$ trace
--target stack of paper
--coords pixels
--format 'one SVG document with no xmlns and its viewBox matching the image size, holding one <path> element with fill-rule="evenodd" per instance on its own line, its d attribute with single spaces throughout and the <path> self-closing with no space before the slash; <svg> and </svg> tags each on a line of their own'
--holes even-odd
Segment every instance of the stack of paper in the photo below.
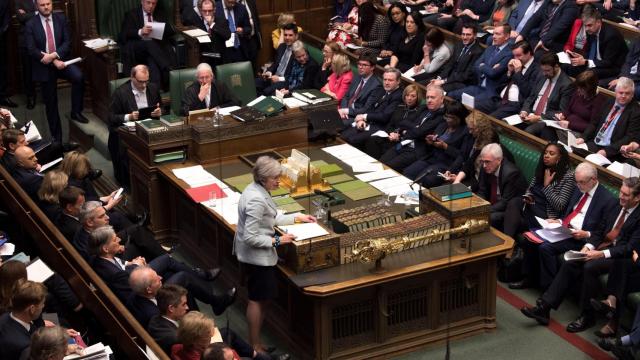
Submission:
<svg viewBox="0 0 640 360">
<path fill-rule="evenodd" d="M 593 153 L 585 157 L 585 161 L 586 160 L 595 164 L 602 166 L 610 165 L 611 163 L 609 159 L 602 155 L 597 153 Z"/>
<path fill-rule="evenodd" d="M 421 67 L 419 71 L 418 72 L 414 72 L 414 68 L 412 67 L 401 75 L 404 77 L 412 81 L 413 81 L 415 76 L 419 75 L 425 72 L 424 67 Z"/>
<path fill-rule="evenodd" d="M 108 360 L 110 356 L 113 352 L 109 346 L 106 346 L 100 342 L 85 348 L 82 350 L 82 354 L 73 354 L 65 356 L 63 360 L 73 360 L 77 359 L 88 360 Z"/>
<path fill-rule="evenodd" d="M 522 119 L 519 114 L 516 114 L 503 118 L 509 125 L 517 125 L 523 122 Z"/>
<path fill-rule="evenodd" d="M 560 126 L 559 121 L 555 120 L 542 120 L 546 125 L 546 126 L 555 128 L 561 130 L 566 131 L 570 130 L 567 128 L 562 128 L 564 127 Z"/>
<path fill-rule="evenodd" d="M 238 221 L 238 204 L 241 194 L 230 190 L 226 190 L 227 196 L 223 198 L 213 199 L 207 200 L 200 203 L 206 207 L 206 208 L 214 212 L 223 218 L 227 223 L 232 225 L 236 225 Z"/>
<path fill-rule="evenodd" d="M 403 176 L 398 175 L 393 177 L 375 181 L 371 182 L 370 184 L 384 193 L 390 196 L 396 196 L 404 194 L 412 191 L 411 186 L 410 188 L 411 180 Z"/>
<path fill-rule="evenodd" d="M 395 177 L 398 175 L 394 170 L 390 169 L 386 169 L 386 170 L 377 171 L 366 173 L 361 174 L 357 174 L 356 177 L 361 180 L 367 182 L 393 177 Z"/>
<path fill-rule="evenodd" d="M 626 178 L 632 177 L 636 177 L 640 176 L 640 169 L 631 165 L 627 163 L 621 163 L 616 161 L 607 167 L 607 169 L 620 175 Z"/>
<path fill-rule="evenodd" d="M 550 242 L 555 242 L 570 238 L 572 237 L 572 231 L 569 227 L 564 226 L 560 223 L 554 222 L 550 222 L 544 219 L 540 218 L 536 216 L 536 219 L 543 228 L 535 231 L 537 235 Z"/>
<path fill-rule="evenodd" d="M 180 168 L 171 170 L 176 177 L 186 182 L 191 188 L 200 187 L 213 184 L 217 184 L 221 189 L 225 189 L 229 187 L 223 182 L 207 171 L 200 165 L 195 166 Z"/>
<path fill-rule="evenodd" d="M 28 280 L 40 283 L 42 283 L 53 275 L 55 273 L 40 259 L 36 259 L 26 267 L 27 272 L 27 276 Z"/>
<path fill-rule="evenodd" d="M 330 233 L 317 223 L 303 223 L 301 224 L 287 225 L 278 227 L 282 232 L 292 234 L 295 236 L 295 240 L 298 241 L 327 235 Z"/>
<path fill-rule="evenodd" d="M 115 43 L 110 39 L 97 38 L 95 39 L 87 40 L 83 40 L 85 46 L 91 49 L 96 49 L 108 46 L 109 45 Z"/>
</svg>

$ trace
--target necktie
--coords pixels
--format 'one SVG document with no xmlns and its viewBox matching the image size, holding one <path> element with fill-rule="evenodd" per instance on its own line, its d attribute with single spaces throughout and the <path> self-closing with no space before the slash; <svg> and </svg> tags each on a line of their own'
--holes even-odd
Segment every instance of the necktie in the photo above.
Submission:
<svg viewBox="0 0 640 360">
<path fill-rule="evenodd" d="M 505 104 L 508 103 L 509 99 L 509 91 L 514 82 L 512 78 L 508 83 L 506 87 L 505 88 L 504 93 L 501 100 L 501 104 Z"/>
<path fill-rule="evenodd" d="M 553 23 L 553 19 L 556 12 L 560 5 L 556 5 L 548 11 L 547 16 L 546 22 L 544 22 L 543 26 L 539 34 L 539 38 L 542 38 L 549 31 L 551 26 Z"/>
<path fill-rule="evenodd" d="M 153 22 L 152 16 L 151 13 L 147 13 L 147 21 L 149 22 Z"/>
<path fill-rule="evenodd" d="M 573 219 L 574 218 L 579 214 L 587 200 L 589 196 L 589 194 L 585 192 L 578 203 L 576 207 L 568 216 L 564 218 L 562 222 L 563 226 L 568 226 Z"/>
<path fill-rule="evenodd" d="M 364 85 L 364 80 L 363 78 L 360 82 L 353 95 L 349 100 L 348 105 L 350 108 L 357 99 Z"/>
<path fill-rule="evenodd" d="M 598 133 L 598 137 L 601 137 L 606 131 L 610 125 L 613 120 L 614 119 L 615 119 L 619 112 L 621 108 L 619 105 L 615 105 L 613 110 L 605 123 L 603 124 Z"/>
<path fill-rule="evenodd" d="M 227 14 L 227 18 L 229 25 L 230 30 L 234 39 L 234 48 L 238 48 L 240 46 L 238 36 L 236 33 L 236 26 L 234 18 L 229 8 L 226 9 Z"/>
<path fill-rule="evenodd" d="M 589 45 L 588 59 L 593 61 L 596 60 L 597 54 L 597 37 L 593 35 L 589 35 Z"/>
<path fill-rule="evenodd" d="M 276 71 L 276 75 L 280 76 L 284 76 L 285 73 L 289 62 L 291 57 L 291 47 L 287 46 L 285 51 L 279 62 L 279 64 Z"/>
<path fill-rule="evenodd" d="M 491 191 L 490 196 L 490 202 L 493 206 L 498 200 L 498 193 L 497 195 L 498 183 L 496 175 L 490 174 Z"/>
<path fill-rule="evenodd" d="M 622 208 L 622 213 L 619 217 L 613 229 L 606 234 L 605 239 L 597 248 L 600 249 L 605 247 L 612 243 L 615 245 L 616 238 L 617 238 L 623 226 L 627 216 L 627 210 Z"/>
<path fill-rule="evenodd" d="M 466 54 L 469 49 L 469 45 L 465 45 L 462 50 L 458 58 L 457 57 L 457 61 L 458 61 Z"/>
<path fill-rule="evenodd" d="M 549 79 L 546 87 L 544 92 L 537 105 L 534 112 L 535 115 L 540 115 L 544 110 L 549 97 L 552 86 L 552 81 L 553 80 Z"/>
<path fill-rule="evenodd" d="M 52 53 L 56 52 L 55 41 L 53 35 L 53 34 L 50 23 L 51 22 L 51 18 L 50 17 L 45 19 L 47 44 L 48 49 L 48 53 Z"/>
</svg>

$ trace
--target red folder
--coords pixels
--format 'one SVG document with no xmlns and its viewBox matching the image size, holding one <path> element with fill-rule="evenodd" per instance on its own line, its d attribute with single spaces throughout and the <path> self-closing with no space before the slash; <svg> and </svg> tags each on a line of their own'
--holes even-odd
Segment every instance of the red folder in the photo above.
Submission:
<svg viewBox="0 0 640 360">
<path fill-rule="evenodd" d="M 187 189 L 186 191 L 193 200 L 198 203 L 205 201 L 212 199 L 211 198 L 210 194 L 215 191 L 217 199 L 222 198 L 227 196 L 221 188 L 216 184 L 209 185 L 193 188 Z"/>
</svg>

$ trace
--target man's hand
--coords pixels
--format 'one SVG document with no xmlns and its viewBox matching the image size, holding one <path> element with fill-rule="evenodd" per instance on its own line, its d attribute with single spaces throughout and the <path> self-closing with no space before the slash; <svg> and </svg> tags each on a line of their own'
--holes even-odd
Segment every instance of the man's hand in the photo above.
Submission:
<svg viewBox="0 0 640 360">
<path fill-rule="evenodd" d="M 597 152 L 597 154 L 599 154 L 605 157 L 607 157 L 606 151 L 602 149 Z"/>
<path fill-rule="evenodd" d="M 295 217 L 295 221 L 299 222 L 308 223 L 313 223 L 317 222 L 317 220 L 314 216 L 310 215 L 302 214 L 300 214 Z"/>
<path fill-rule="evenodd" d="M 516 43 L 524 40 L 524 39 L 522 35 L 517 35 L 515 41 Z"/>
<path fill-rule="evenodd" d="M 143 26 L 140 30 L 142 37 L 146 37 L 149 36 L 152 31 L 152 27 L 150 24 L 146 24 L 148 25 Z"/>
<path fill-rule="evenodd" d="M 452 173 L 448 170 L 443 173 L 445 174 L 443 174 L 446 179 L 446 181 L 450 182 L 454 182 L 456 180 L 457 174 Z"/>
<path fill-rule="evenodd" d="M 613 79 L 615 80 L 611 80 L 608 84 L 608 88 L 610 89 L 614 89 L 616 87 L 618 80 L 619 79 Z"/>
<path fill-rule="evenodd" d="M 585 239 L 589 237 L 589 232 L 583 230 L 573 229 L 572 230 L 572 237 L 577 240 L 580 240 Z"/>
<path fill-rule="evenodd" d="M 349 116 L 349 109 L 347 108 L 340 108 L 338 111 L 342 119 L 347 119 Z"/>
<path fill-rule="evenodd" d="M 127 262 L 128 263 L 134 264 L 138 266 L 144 266 L 146 265 L 146 261 L 144 257 L 140 256 L 137 257 Z"/>
<path fill-rule="evenodd" d="M 114 198 L 116 193 L 117 193 L 117 189 L 116 191 L 113 191 L 110 195 L 101 197 L 100 200 L 107 205 L 103 205 L 106 210 L 110 210 L 117 205 L 121 201 L 123 197 L 121 196 L 120 198 L 116 199 Z"/>
<path fill-rule="evenodd" d="M 201 84 L 200 89 L 198 96 L 198 97 L 200 101 L 204 101 L 206 96 L 208 95 L 210 91 L 211 85 L 210 83 L 203 83 L 205 84 Z"/>
<path fill-rule="evenodd" d="M 445 82 L 444 80 L 440 79 L 432 79 L 430 82 L 431 85 L 440 86 L 442 86 Z"/>
<path fill-rule="evenodd" d="M 241 27 L 236 27 L 236 33 L 240 35 L 243 33 L 243 28 Z"/>
<path fill-rule="evenodd" d="M 606 10 L 609 11 L 611 10 L 612 6 L 612 1 L 610 0 L 605 0 L 603 5 Z"/>
<path fill-rule="evenodd" d="M 158 104 L 157 102 L 156 107 L 151 113 L 151 116 L 154 117 L 159 117 L 163 114 L 162 113 L 159 102 Z"/>
<path fill-rule="evenodd" d="M 130 116 L 129 115 L 130 120 L 137 121 L 139 118 L 139 111 L 136 110 L 129 114 Z"/>
<path fill-rule="evenodd" d="M 548 48 L 546 48 L 542 42 L 543 41 L 539 41 L 535 47 L 534 50 L 534 52 L 538 50 L 539 49 L 543 49 L 545 51 L 549 51 Z"/>
<path fill-rule="evenodd" d="M 522 71 L 523 65 L 521 61 L 517 59 L 511 59 L 509 63 L 510 65 L 513 64 L 513 68 L 516 73 L 518 73 Z"/>
<path fill-rule="evenodd" d="M 529 123 L 535 123 L 541 120 L 541 116 L 540 115 L 536 115 L 532 113 L 530 113 L 522 120 Z"/>
<path fill-rule="evenodd" d="M 22 15 L 26 14 L 25 10 L 21 9 L 19 9 L 17 10 L 20 15 Z"/>
<path fill-rule="evenodd" d="M 272 75 L 270 79 L 272 83 L 275 83 L 280 81 L 280 77 L 276 75 Z"/>
<path fill-rule="evenodd" d="M 566 51 L 570 54 L 570 61 L 572 66 L 582 66 L 586 64 L 586 60 L 585 59 L 582 55 L 578 53 Z"/>
<path fill-rule="evenodd" d="M 41 59 L 41 63 L 47 65 L 51 63 L 57 58 L 55 54 L 53 53 L 46 53 L 42 52 L 40 53 L 44 56 Z"/>
<path fill-rule="evenodd" d="M 604 257 L 604 253 L 603 251 L 595 250 L 588 250 L 586 253 L 586 261 L 589 261 L 597 259 L 602 258 Z"/>
<path fill-rule="evenodd" d="M 11 113 L 8 109 L 0 108 L 0 117 L 5 120 L 9 120 L 11 117 Z"/>
<path fill-rule="evenodd" d="M 632 259 L 634 263 L 638 263 L 637 262 L 639 256 L 636 250 L 633 250 Z"/>
<path fill-rule="evenodd" d="M 579 145 L 584 144 L 585 142 L 583 138 L 576 138 L 576 144 Z"/>
<path fill-rule="evenodd" d="M 55 59 L 53 62 L 54 66 L 59 70 L 62 70 L 66 68 L 66 64 L 62 61 L 58 59 Z"/>
<path fill-rule="evenodd" d="M 388 137 L 391 142 L 396 142 L 400 140 L 400 134 L 396 132 L 393 132 L 389 134 L 389 137 Z"/>
<path fill-rule="evenodd" d="M 448 144 L 447 143 L 443 141 L 438 139 L 439 140 L 434 141 L 432 145 L 433 146 L 440 149 L 445 150 L 448 148 Z"/>
</svg>

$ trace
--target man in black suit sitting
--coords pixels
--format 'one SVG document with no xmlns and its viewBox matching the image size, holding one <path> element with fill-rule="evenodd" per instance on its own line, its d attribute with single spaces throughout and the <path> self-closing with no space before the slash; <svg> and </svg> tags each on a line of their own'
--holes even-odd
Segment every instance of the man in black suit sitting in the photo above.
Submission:
<svg viewBox="0 0 640 360">
<path fill-rule="evenodd" d="M 580 251 L 584 254 L 584 261 L 567 261 L 563 263 L 557 275 L 549 287 L 537 301 L 535 307 L 524 307 L 520 310 L 526 316 L 536 320 L 539 324 L 548 325 L 550 317 L 550 310 L 558 308 L 575 282 L 582 276 L 580 300 L 581 315 L 567 326 L 567 331 L 572 333 L 584 331 L 595 324 L 595 315 L 590 303 L 590 299 L 595 297 L 599 288 L 599 276 L 608 272 L 615 263 L 616 259 L 631 257 L 632 250 L 637 248 L 640 241 L 640 211 L 636 210 L 640 202 L 640 182 L 637 177 L 625 178 L 620 188 L 619 199 L 619 205 L 609 215 L 597 230 L 592 232 L 587 242 Z"/>
<path fill-rule="evenodd" d="M 149 66 L 151 79 L 152 83 L 168 86 L 168 76 L 170 71 L 175 67 L 176 61 L 175 53 L 171 47 L 170 39 L 176 33 L 165 15 L 156 10 L 157 0 L 141 0 L 141 6 L 132 9 L 124 18 L 120 35 L 120 42 L 124 45 L 123 54 L 123 59 L 126 71 L 135 64 L 145 63 Z M 164 23 L 164 30 L 160 39 L 152 37 L 152 29 L 159 23 Z"/>
<path fill-rule="evenodd" d="M 124 122 L 141 120 L 139 110 L 149 108 L 153 108 L 150 116 L 153 118 L 159 118 L 162 112 L 160 107 L 161 99 L 160 92 L 157 84 L 151 83 L 149 70 L 146 65 L 137 65 L 131 69 L 131 76 L 130 80 L 123 84 L 114 91 L 111 98 L 111 102 L 109 110 L 109 129 L 108 148 L 111 156 L 115 179 L 122 185 L 128 188 L 129 182 L 129 174 L 128 157 L 124 148 L 120 143 L 118 133 L 118 129 Z"/>
<path fill-rule="evenodd" d="M 0 316 L 0 359 L 16 360 L 21 358 L 21 354 L 28 348 L 31 342 L 31 335 L 39 328 L 44 326 L 44 322 L 41 317 L 41 314 L 45 304 L 45 299 L 47 295 L 47 289 L 43 284 L 30 281 L 24 281 L 17 286 L 13 293 L 11 301 L 12 307 L 11 311 L 5 313 Z"/>
<path fill-rule="evenodd" d="M 284 95 L 289 95 L 293 90 L 309 89 L 313 88 L 316 77 L 319 70 L 319 66 L 317 62 L 309 56 L 308 52 L 301 41 L 295 41 L 291 46 L 293 57 L 291 69 L 286 77 L 285 81 L 280 81 L 273 83 L 262 91 L 264 95 L 273 95 L 277 89 Z"/>
<path fill-rule="evenodd" d="M 231 33 L 229 27 L 227 19 L 223 16 L 219 14 L 215 14 L 215 5 L 213 0 L 202 0 L 197 2 L 197 7 L 183 10 L 182 17 L 182 23 L 186 26 L 194 26 L 208 33 L 212 43 L 206 44 L 207 43 L 200 44 L 201 54 L 211 66 L 222 64 L 222 57 L 225 47 L 225 42 L 231 37 Z"/>
<path fill-rule="evenodd" d="M 58 196 L 59 200 L 59 205 L 62 210 L 62 214 L 58 218 L 55 223 L 55 224 L 68 241 L 72 241 L 75 235 L 81 227 L 79 219 L 80 210 L 85 201 L 84 190 L 74 186 L 69 186 L 62 190 Z"/>
<path fill-rule="evenodd" d="M 379 130 L 386 130 L 388 122 L 399 104 L 402 102 L 402 89 L 400 88 L 401 74 L 399 70 L 394 68 L 386 68 L 383 77 L 383 82 L 384 94 L 371 106 L 370 110 L 365 113 L 356 115 L 352 125 L 342 132 L 340 136 L 349 143 L 355 146 L 363 146 L 371 135 Z"/>
<path fill-rule="evenodd" d="M 294 61 L 294 56 L 292 46 L 298 39 L 298 27 L 294 24 L 286 24 L 283 29 L 283 38 L 284 42 L 276 49 L 276 56 L 273 62 L 262 75 L 262 78 L 256 79 L 256 87 L 259 94 L 271 95 L 269 91 L 273 92 L 274 90 L 272 86 L 287 80 L 290 74 Z"/>
<path fill-rule="evenodd" d="M 43 174 L 39 173 L 40 166 L 37 161 L 36 153 L 29 146 L 19 146 L 15 151 L 16 166 L 12 175 L 16 181 L 31 198 L 37 201 L 38 197 L 37 193 L 43 181 Z"/>
<path fill-rule="evenodd" d="M 210 65 L 206 63 L 200 63 L 196 69 L 196 80 L 184 92 L 181 103 L 181 107 L 182 115 L 188 115 L 189 112 L 194 110 L 220 108 L 240 105 L 240 101 L 237 98 L 227 87 L 223 82 L 215 81 L 215 76 Z"/>
<path fill-rule="evenodd" d="M 4 155 L 0 158 L 0 165 L 4 166 L 8 172 L 12 173 L 16 167 L 15 151 L 18 147 L 23 146 L 27 146 L 28 142 L 26 141 L 26 137 L 23 131 L 18 129 L 6 129 L 2 134 L 2 144 L 5 149 Z"/>
<path fill-rule="evenodd" d="M 492 143 L 485 146 L 481 151 L 479 158 L 482 168 L 480 172 L 478 181 L 479 185 L 478 195 L 491 203 L 491 211 L 490 216 L 491 226 L 501 229 L 503 228 L 504 213 L 510 200 L 516 197 L 522 196 L 527 188 L 527 184 L 520 170 L 513 164 L 503 157 L 502 149 L 499 144 Z"/>
<path fill-rule="evenodd" d="M 606 157 L 611 161 L 617 160 L 626 161 L 624 157 L 621 156 L 620 151 L 621 146 L 625 145 L 638 138 L 640 134 L 640 107 L 637 102 L 633 100 L 635 88 L 633 81 L 627 78 L 620 77 L 617 82 L 615 90 L 615 99 L 609 99 L 602 108 L 599 113 L 582 134 L 582 137 L 575 140 L 579 144 L 586 143 L 589 151 L 599 154 Z"/>
<path fill-rule="evenodd" d="M 150 320 L 146 329 L 158 344 L 167 354 L 171 354 L 171 347 L 178 342 L 177 337 L 177 330 L 179 326 L 179 322 L 182 318 L 189 310 L 187 302 L 187 290 L 181 286 L 173 284 L 166 284 L 159 289 L 156 298 L 157 304 L 160 314 L 153 316 Z"/>
</svg>

